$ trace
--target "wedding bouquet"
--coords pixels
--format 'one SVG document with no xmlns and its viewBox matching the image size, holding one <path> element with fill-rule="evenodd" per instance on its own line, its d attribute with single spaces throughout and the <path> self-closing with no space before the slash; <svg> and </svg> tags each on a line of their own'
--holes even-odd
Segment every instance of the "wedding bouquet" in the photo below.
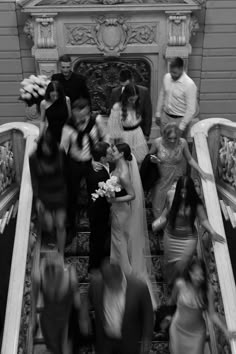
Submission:
<svg viewBox="0 0 236 354">
<path fill-rule="evenodd" d="M 94 201 L 95 201 L 100 197 L 107 197 L 109 198 L 114 197 L 115 193 L 115 192 L 119 192 L 121 191 L 121 187 L 119 183 L 118 182 L 118 178 L 115 176 L 113 176 L 105 182 L 99 182 L 98 185 L 99 188 L 93 193 L 91 194 L 93 202 Z"/>
<path fill-rule="evenodd" d="M 21 83 L 22 87 L 20 90 L 20 95 L 19 99 L 25 102 L 28 106 L 31 106 L 36 103 L 38 106 L 43 99 L 45 95 L 46 89 L 50 81 L 47 76 L 43 75 L 35 76 L 36 75 L 31 75 L 28 79 L 24 79 Z"/>
</svg>

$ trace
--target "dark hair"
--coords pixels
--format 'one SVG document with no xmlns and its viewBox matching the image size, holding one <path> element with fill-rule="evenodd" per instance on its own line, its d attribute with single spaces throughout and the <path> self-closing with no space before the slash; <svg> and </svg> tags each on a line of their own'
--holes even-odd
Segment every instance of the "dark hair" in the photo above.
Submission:
<svg viewBox="0 0 236 354">
<path fill-rule="evenodd" d="M 36 154 L 39 159 L 49 159 L 53 161 L 55 161 L 55 157 L 58 155 L 59 151 L 59 147 L 56 139 L 52 134 L 48 128 L 40 138 L 37 145 Z M 46 142 L 50 148 L 52 153 L 50 157 L 44 155 L 43 151 L 42 146 L 44 142 Z"/>
<path fill-rule="evenodd" d="M 124 157 L 124 159 L 127 161 L 131 161 L 132 159 L 132 155 L 130 147 L 127 143 L 118 143 L 120 144 L 116 144 L 117 151 L 118 150 L 121 154 L 123 151 Z"/>
<path fill-rule="evenodd" d="M 127 116 L 127 110 L 128 102 L 129 98 L 134 96 L 137 95 L 138 97 L 135 103 L 135 109 L 137 116 L 140 115 L 140 100 L 138 88 L 132 84 L 127 84 L 129 85 L 126 85 L 121 95 L 120 100 L 122 108 L 122 119 L 125 120 L 126 120 Z"/>
<path fill-rule="evenodd" d="M 107 154 L 107 149 L 108 149 L 110 145 L 108 143 L 104 142 L 98 142 L 94 147 L 91 152 L 92 156 L 95 161 L 100 161 L 101 158 L 106 156 Z"/>
<path fill-rule="evenodd" d="M 119 80 L 120 82 L 124 82 L 128 80 L 132 80 L 133 76 L 130 70 L 126 69 L 124 69 L 120 71 L 119 76 Z"/>
<path fill-rule="evenodd" d="M 199 300 L 200 304 L 202 308 L 207 309 L 208 307 L 208 298 L 209 284 L 208 275 L 207 271 L 206 266 L 203 260 L 196 257 L 194 257 L 189 265 L 183 274 L 183 277 L 186 282 L 192 284 L 190 273 L 194 270 L 192 269 L 196 266 L 200 267 L 203 273 L 203 277 L 204 279 L 199 289 L 198 290 L 197 296 Z"/>
<path fill-rule="evenodd" d="M 170 63 L 170 68 L 176 68 L 183 69 L 184 67 L 184 62 L 182 58 L 178 57 L 177 57 L 173 59 L 172 59 Z"/>
<path fill-rule="evenodd" d="M 67 54 L 65 54 L 59 57 L 59 62 L 66 62 L 71 63 L 72 62 L 71 57 Z"/>
<path fill-rule="evenodd" d="M 169 220 L 170 226 L 171 226 L 173 230 L 175 227 L 175 223 L 177 215 L 182 199 L 181 194 L 181 190 L 182 188 L 186 188 L 186 199 L 185 204 L 186 206 L 190 206 L 190 221 L 192 229 L 194 229 L 194 221 L 195 223 L 197 205 L 202 204 L 202 202 L 197 193 L 195 189 L 195 186 L 193 181 L 191 177 L 185 176 L 183 176 L 179 178 L 179 179 L 176 186 L 176 189 L 172 205 L 170 211 L 169 216 Z"/>
<path fill-rule="evenodd" d="M 80 98 L 76 100 L 75 100 L 72 105 L 72 110 L 74 109 L 81 110 L 85 108 L 86 107 L 90 107 L 90 103 L 88 99 L 84 98 Z"/>
<path fill-rule="evenodd" d="M 45 98 L 46 100 L 50 100 L 50 93 L 56 91 L 58 94 L 58 102 L 66 102 L 66 98 L 63 87 L 58 81 L 51 81 L 48 85 L 45 94 Z"/>
</svg>

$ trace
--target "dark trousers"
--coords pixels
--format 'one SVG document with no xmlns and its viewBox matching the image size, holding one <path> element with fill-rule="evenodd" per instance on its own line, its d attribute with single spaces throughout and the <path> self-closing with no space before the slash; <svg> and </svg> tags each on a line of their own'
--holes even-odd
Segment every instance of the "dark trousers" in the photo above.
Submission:
<svg viewBox="0 0 236 354">
<path fill-rule="evenodd" d="M 105 207 L 95 208 L 94 209 L 92 205 L 89 209 L 90 232 L 89 246 L 90 250 L 89 255 L 89 271 L 100 268 L 102 263 L 105 258 L 109 257 L 110 253 L 110 239 L 111 235 L 110 216 L 110 208 Z"/>
<path fill-rule="evenodd" d="M 68 158 L 68 165 L 67 163 L 68 173 L 68 219 L 70 226 L 71 229 L 75 229 L 76 225 L 76 217 L 78 210 L 77 211 L 78 206 L 77 204 L 80 185 L 82 178 L 88 179 L 87 178 L 88 174 L 91 167 L 91 161 L 79 162 L 76 161 L 71 158 Z"/>
</svg>

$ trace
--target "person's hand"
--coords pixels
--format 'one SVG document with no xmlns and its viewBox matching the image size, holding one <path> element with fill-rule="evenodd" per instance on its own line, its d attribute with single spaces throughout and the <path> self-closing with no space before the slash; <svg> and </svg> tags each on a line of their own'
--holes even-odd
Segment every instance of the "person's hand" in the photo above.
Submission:
<svg viewBox="0 0 236 354">
<path fill-rule="evenodd" d="M 201 176 L 204 180 L 208 180 L 213 182 L 214 180 L 214 178 L 212 174 L 207 173 L 203 171 L 201 171 Z"/>
<path fill-rule="evenodd" d="M 101 163 L 97 162 L 93 160 L 92 161 L 92 166 L 94 171 L 97 172 L 101 170 L 102 168 L 102 167 Z"/>
<path fill-rule="evenodd" d="M 155 120 L 156 125 L 160 126 L 161 122 L 160 116 L 158 115 L 156 115 Z"/>
<path fill-rule="evenodd" d="M 224 237 L 215 232 L 213 232 L 212 235 L 212 241 L 220 242 L 221 243 L 225 243 L 225 241 Z"/>
<path fill-rule="evenodd" d="M 156 164 L 160 163 L 160 159 L 156 158 L 158 157 L 154 155 L 150 155 L 150 161 L 155 164 Z"/>
<path fill-rule="evenodd" d="M 229 341 L 233 339 L 236 339 L 236 331 L 228 331 L 225 333 L 226 337 Z"/>
<path fill-rule="evenodd" d="M 35 207 L 36 205 L 36 210 L 38 214 L 40 214 L 45 211 L 45 209 L 44 205 L 41 200 L 38 199 L 36 202 L 36 203 Z"/>
</svg>

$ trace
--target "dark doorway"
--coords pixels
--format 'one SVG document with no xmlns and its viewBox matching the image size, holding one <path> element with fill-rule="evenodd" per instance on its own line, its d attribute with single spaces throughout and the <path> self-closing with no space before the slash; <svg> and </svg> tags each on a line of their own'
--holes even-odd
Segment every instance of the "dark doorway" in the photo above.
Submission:
<svg viewBox="0 0 236 354">
<path fill-rule="evenodd" d="M 92 103 L 92 111 L 105 115 L 109 115 L 109 104 L 111 92 L 113 88 L 119 85 L 119 72 L 123 69 L 129 69 L 133 73 L 135 84 L 144 86 L 150 89 L 151 79 L 151 69 L 149 63 L 144 59 L 137 58 L 135 59 L 116 59 L 110 58 L 106 59 L 102 58 L 86 58 L 88 59 L 81 60 L 77 62 L 74 68 L 74 72 L 81 74 L 86 77 L 89 90 L 91 95 Z"/>
</svg>

